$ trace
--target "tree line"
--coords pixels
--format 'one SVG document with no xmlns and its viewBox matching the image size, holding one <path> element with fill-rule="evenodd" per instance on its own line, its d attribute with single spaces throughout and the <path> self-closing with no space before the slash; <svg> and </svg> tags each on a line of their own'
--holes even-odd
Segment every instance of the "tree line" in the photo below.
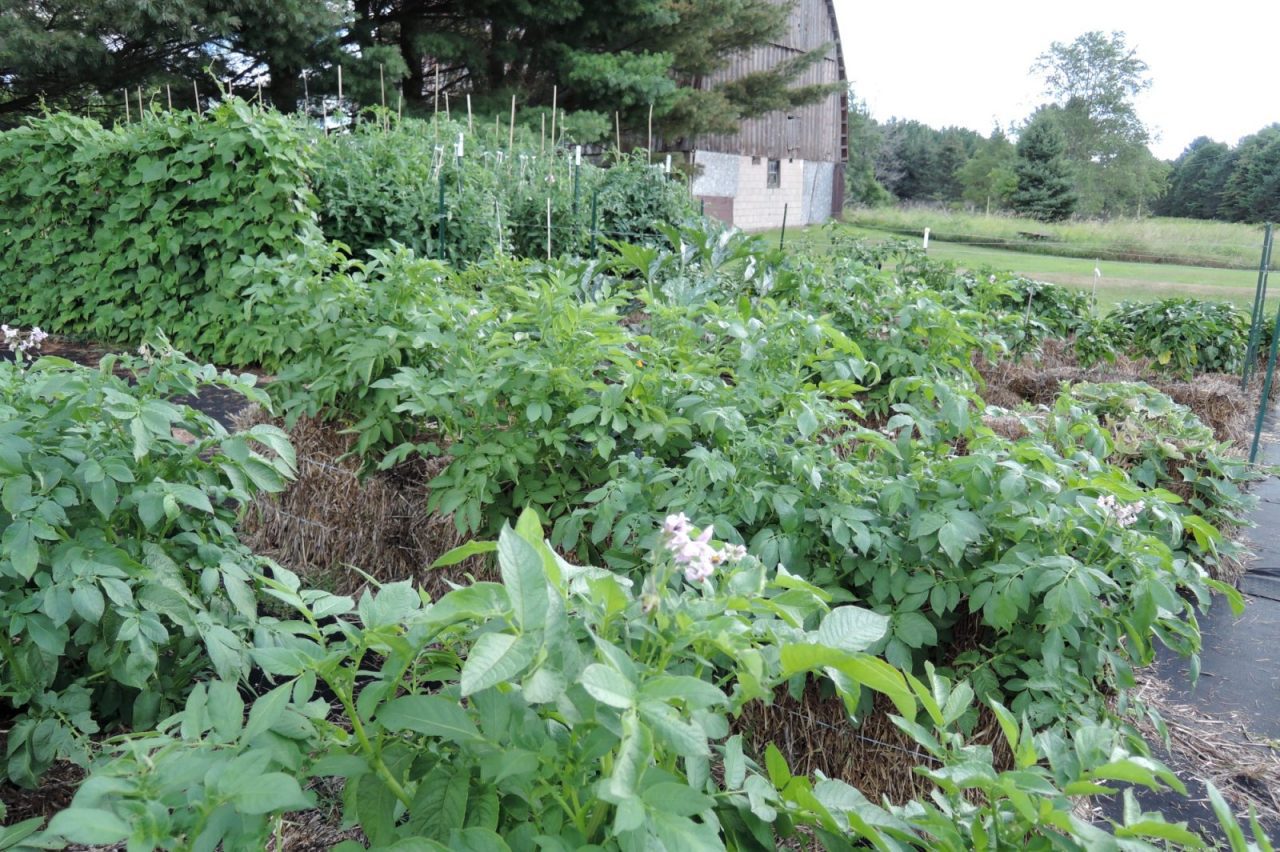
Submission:
<svg viewBox="0 0 1280 852">
<path fill-rule="evenodd" d="M 1280 124 L 1273 125 L 1231 147 L 1201 136 L 1173 163 L 1158 160 L 1147 147 L 1151 135 L 1134 109 L 1134 97 L 1150 85 L 1146 66 L 1126 44 L 1124 33 L 1090 32 L 1068 44 L 1055 42 L 1036 62 L 1031 71 L 1042 75 L 1049 100 L 1017 127 L 995 129 L 987 136 L 959 127 L 932 128 L 917 121 L 894 119 L 879 124 L 864 104 L 853 99 L 849 115 L 850 159 L 847 172 L 847 197 L 852 203 L 877 204 L 895 200 L 958 203 L 989 211 L 1011 211 L 1050 221 L 1077 215 L 1096 217 L 1146 214 L 1253 222 L 1280 218 Z"/>
<path fill-rule="evenodd" d="M 656 133 L 672 142 L 704 133 L 733 131 L 742 119 L 822 100 L 832 87 L 797 85 L 800 75 L 827 52 L 821 47 L 764 71 L 713 87 L 697 85 L 725 65 L 736 52 L 784 37 L 790 5 L 760 0 L 542 0 L 168 0 L 143 3 L 106 3 L 99 0 L 10 0 L 0 5 L 0 127 L 47 108 L 123 114 L 122 91 L 166 86 L 190 107 L 193 79 L 210 95 L 222 89 L 253 97 L 260 86 L 269 103 L 286 113 L 300 109 L 307 94 L 335 95 L 340 67 L 346 96 L 356 105 L 376 104 L 390 90 L 390 107 L 421 114 L 435 108 L 442 92 L 469 93 L 477 112 L 502 115 L 515 96 L 525 117 L 538 122 L 537 106 L 562 109 L 578 142 L 612 138 L 618 123 L 635 131 L 652 124 Z"/>
</svg>

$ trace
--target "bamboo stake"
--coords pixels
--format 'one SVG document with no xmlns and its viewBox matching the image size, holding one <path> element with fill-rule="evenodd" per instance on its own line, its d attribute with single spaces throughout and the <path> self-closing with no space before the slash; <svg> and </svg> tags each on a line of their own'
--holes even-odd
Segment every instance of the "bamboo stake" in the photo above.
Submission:
<svg viewBox="0 0 1280 852">
<path fill-rule="evenodd" d="M 165 88 L 166 90 L 167 103 L 169 112 L 173 110 L 172 96 L 171 92 L 171 88 L 169 84 L 166 84 Z"/>
<path fill-rule="evenodd" d="M 540 150 L 540 154 L 545 154 L 546 136 L 546 113 L 541 113 L 541 131 Z"/>
<path fill-rule="evenodd" d="M 621 144 L 620 121 L 620 116 L 618 111 L 615 111 L 615 121 L 616 143 L 617 150 L 620 156 L 622 151 Z"/>
<path fill-rule="evenodd" d="M 553 149 L 556 145 L 556 123 L 558 104 L 558 86 L 553 84 L 552 124 L 551 125 L 551 142 Z"/>
<path fill-rule="evenodd" d="M 193 87 L 196 110 L 199 117 L 203 117 L 203 113 L 198 88 L 198 81 L 193 79 Z"/>
<path fill-rule="evenodd" d="M 126 88 L 124 91 L 124 102 L 126 109 L 126 123 L 131 123 L 131 114 L 130 97 Z"/>
<path fill-rule="evenodd" d="M 446 118 L 447 122 L 451 121 L 450 98 L 448 92 L 445 92 L 444 95 Z"/>
<path fill-rule="evenodd" d="M 384 65 L 380 63 L 379 67 L 380 79 L 381 105 L 384 111 L 387 109 L 386 95 Z"/>
<path fill-rule="evenodd" d="M 648 144 L 647 149 L 650 155 L 650 159 L 653 149 L 653 116 L 654 106 L 652 101 L 649 106 L 648 119 Z"/>
<path fill-rule="evenodd" d="M 547 201 L 547 259 L 551 261 L 552 253 L 552 203 L 549 195 Z"/>
<path fill-rule="evenodd" d="M 440 68 L 439 63 L 437 60 L 435 70 L 435 85 L 434 100 L 433 117 L 438 118 L 440 93 Z"/>
<path fill-rule="evenodd" d="M 304 86 L 304 114 L 309 114 L 309 86 L 307 73 L 304 71 L 302 74 L 302 78 Z"/>
<path fill-rule="evenodd" d="M 260 106 L 265 107 L 265 103 L 263 93 L 263 89 L 262 82 L 259 80 L 257 84 L 257 91 L 258 101 Z"/>
<path fill-rule="evenodd" d="M 398 94 L 398 121 L 402 122 L 403 118 L 403 93 L 401 90 Z"/>
<path fill-rule="evenodd" d="M 139 120 L 142 121 L 144 120 L 144 113 L 143 102 L 141 89 L 140 85 L 137 89 L 137 93 L 139 114 Z"/>
<path fill-rule="evenodd" d="M 337 65 L 337 79 L 338 99 L 340 103 L 343 98 L 343 80 L 342 65 Z M 341 108 L 341 104 L 339 104 L 339 108 Z"/>
<path fill-rule="evenodd" d="M 468 131 L 473 133 L 474 131 L 471 98 L 470 92 L 466 96 L 467 113 L 468 121 Z"/>
</svg>

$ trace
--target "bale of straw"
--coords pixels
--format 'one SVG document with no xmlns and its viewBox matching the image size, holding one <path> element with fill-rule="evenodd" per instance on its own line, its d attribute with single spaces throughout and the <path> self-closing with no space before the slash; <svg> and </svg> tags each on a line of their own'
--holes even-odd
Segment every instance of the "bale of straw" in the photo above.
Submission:
<svg viewBox="0 0 1280 852">
<path fill-rule="evenodd" d="M 483 557 L 474 557 L 447 569 L 430 569 L 437 557 L 467 540 L 457 532 L 451 516 L 427 512 L 428 484 L 448 462 L 442 459 L 417 459 L 361 479 L 358 460 L 344 457 L 355 439 L 335 423 L 303 418 L 288 433 L 297 453 L 298 477 L 282 495 L 261 495 L 248 506 L 238 531 L 247 546 L 305 577 L 309 584 L 344 594 L 357 593 L 367 584 L 361 570 L 381 583 L 410 580 L 436 598 L 450 589 L 450 583 L 466 582 L 467 576 L 489 576 L 491 571 Z M 272 420 L 256 405 L 239 415 L 237 429 Z"/>
<path fill-rule="evenodd" d="M 928 796 L 935 784 L 913 770 L 917 767 L 939 767 L 939 763 L 890 720 L 889 714 L 896 712 L 888 700 L 877 694 L 872 711 L 857 723 L 850 719 L 842 700 L 811 679 L 798 699 L 783 687 L 777 691 L 771 704 L 753 701 L 731 725 L 743 738 L 748 751 L 762 763 L 766 747 L 771 743 L 784 755 L 793 774 L 811 776 L 817 772 L 853 785 L 872 801 L 902 805 L 911 800 Z M 991 711 L 984 707 L 968 742 L 991 746 L 997 769 L 1012 768 L 1012 754 Z"/>
</svg>

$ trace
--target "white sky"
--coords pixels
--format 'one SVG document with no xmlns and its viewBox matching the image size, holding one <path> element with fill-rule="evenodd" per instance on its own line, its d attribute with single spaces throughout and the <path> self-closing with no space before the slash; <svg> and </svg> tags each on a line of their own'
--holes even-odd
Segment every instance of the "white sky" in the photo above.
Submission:
<svg viewBox="0 0 1280 852">
<path fill-rule="evenodd" d="M 1152 86 L 1137 99 L 1138 115 L 1153 133 L 1152 151 L 1160 158 L 1173 159 L 1197 136 L 1204 135 L 1230 144 L 1280 119 L 1280 94 L 1274 85 L 1280 63 L 1280 4 L 1231 0 L 1193 4 L 1184 0 L 1153 2 L 1146 0 L 1069 0 L 1059 3 L 1040 3 L 1029 0 L 982 0 L 972 3 L 938 0 L 901 3 L 834 0 L 840 25 L 847 72 L 857 98 L 865 100 L 876 120 L 913 119 L 935 127 L 957 125 L 988 134 L 994 126 L 1023 121 L 1044 100 L 1041 81 L 1029 72 L 1035 58 L 1056 41 L 1068 43 L 1089 30 L 1124 31 L 1127 42 L 1148 65 Z"/>
</svg>

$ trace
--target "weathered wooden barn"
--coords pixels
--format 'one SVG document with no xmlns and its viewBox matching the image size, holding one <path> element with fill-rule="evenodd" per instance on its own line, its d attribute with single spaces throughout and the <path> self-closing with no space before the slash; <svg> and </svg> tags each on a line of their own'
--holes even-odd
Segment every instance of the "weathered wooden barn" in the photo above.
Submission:
<svg viewBox="0 0 1280 852">
<path fill-rule="evenodd" d="M 744 121 L 737 134 L 699 137 L 689 155 L 697 170 L 692 189 L 695 196 L 704 201 L 707 213 L 749 231 L 781 227 L 785 211 L 788 226 L 823 222 L 838 214 L 844 203 L 844 166 L 847 159 L 847 87 L 843 87 L 822 102 L 790 111 L 780 111 Z M 756 71 L 770 69 L 780 62 L 828 44 L 830 48 L 823 60 L 809 67 L 797 84 L 842 83 L 846 78 L 833 0 L 796 0 L 786 34 L 777 42 L 758 46 L 735 57 L 727 67 L 697 84 L 707 89 Z"/>
</svg>

